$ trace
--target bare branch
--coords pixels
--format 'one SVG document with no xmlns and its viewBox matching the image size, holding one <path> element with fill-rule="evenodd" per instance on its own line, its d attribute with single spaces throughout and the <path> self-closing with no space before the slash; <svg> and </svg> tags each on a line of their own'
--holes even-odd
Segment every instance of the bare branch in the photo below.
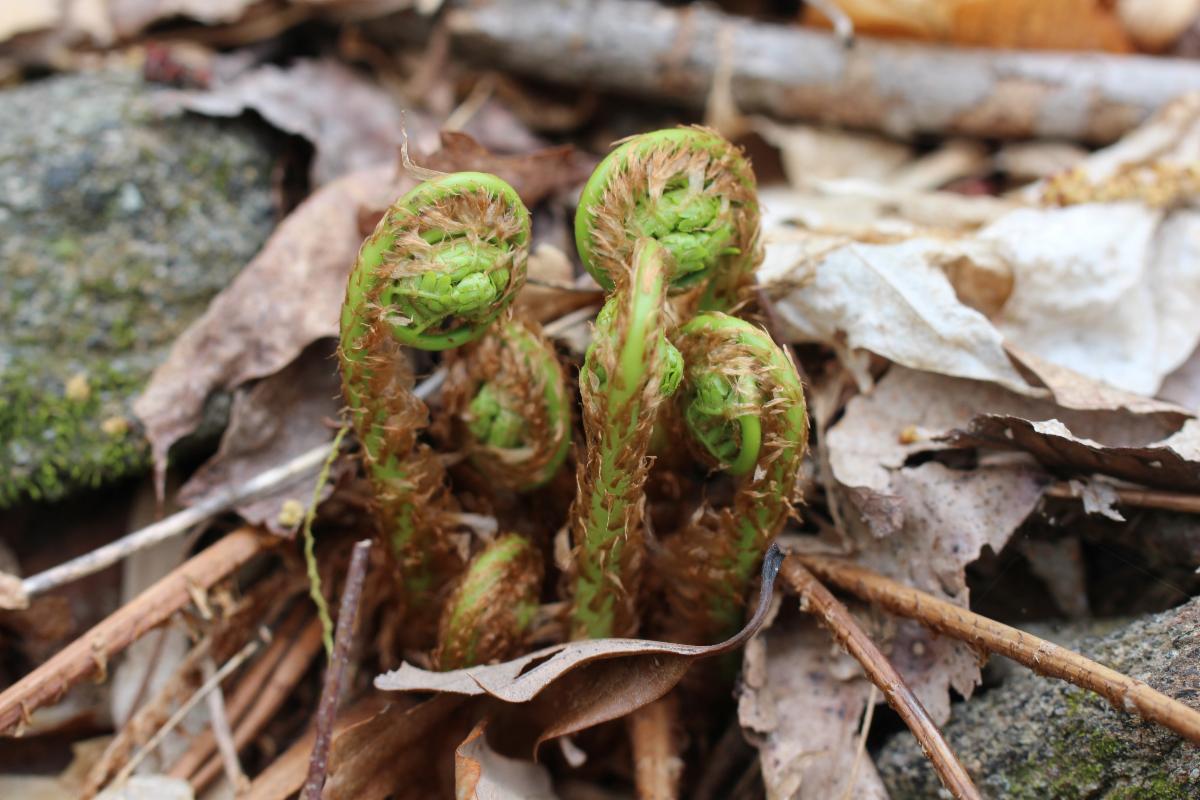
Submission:
<svg viewBox="0 0 1200 800">
<path fill-rule="evenodd" d="M 506 69 L 577 86 L 589 86 L 685 102 L 702 109 L 717 72 L 719 54 L 713 44 L 724 27 L 732 30 L 731 90 L 736 107 L 744 112 L 877 129 L 901 137 L 920 132 L 988 137 L 1064 138 L 1093 142 L 1111 142 L 1171 100 L 1200 84 L 1200 64 L 1188 60 L 1139 56 L 970 49 L 864 39 L 847 49 L 837 34 L 797 26 L 762 23 L 696 5 L 676 10 L 643 0 L 494 0 L 485 4 L 458 4 L 446 17 L 455 51 L 492 69 Z"/>
<path fill-rule="evenodd" d="M 932 630 L 1018 662 L 1041 675 L 1061 679 L 1101 695 L 1117 709 L 1135 713 L 1170 729 L 1191 742 L 1200 744 L 1200 712 L 1161 693 L 1141 681 L 1122 674 L 1072 651 L 904 585 L 871 571 L 838 559 L 813 555 L 791 555 L 788 560 L 802 563 L 823 579 L 864 600 L 876 604 L 892 613 L 917 620 Z"/>
<path fill-rule="evenodd" d="M 880 690 L 889 704 L 901 717 L 912 732 L 937 772 L 944 786 L 959 800 L 983 800 L 970 777 L 918 699 L 895 669 L 859 626 L 847 609 L 831 594 L 794 555 L 785 559 L 781 572 L 784 578 L 799 596 L 802 609 L 811 613 L 832 633 L 837 641 L 859 662 L 867 676 Z"/>
<path fill-rule="evenodd" d="M 329 750 L 332 738 L 344 670 L 348 660 L 354 626 L 366 573 L 371 540 L 364 540 L 355 544 L 348 569 L 338 616 L 334 648 L 328 665 L 317 714 L 315 739 L 306 779 L 301 795 L 301 800 L 319 800 L 326 779 Z"/>
<path fill-rule="evenodd" d="M 268 547 L 272 541 L 251 528 L 242 528 L 227 535 L 174 570 L 67 646 L 32 672 L 0 694 L 0 733 L 9 733 L 26 720 L 37 708 L 54 702 L 76 683 L 91 674 L 104 673 L 109 659 L 150 630 L 164 622 L 192 599 L 192 592 L 206 590 Z"/>
</svg>

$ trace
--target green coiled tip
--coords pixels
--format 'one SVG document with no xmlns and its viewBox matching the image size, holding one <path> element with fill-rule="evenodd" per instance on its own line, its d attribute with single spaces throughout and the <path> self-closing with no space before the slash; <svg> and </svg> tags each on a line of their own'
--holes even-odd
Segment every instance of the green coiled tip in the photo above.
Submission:
<svg viewBox="0 0 1200 800">
<path fill-rule="evenodd" d="M 497 537 L 474 558 L 447 601 L 440 618 L 437 650 L 433 657 L 439 669 L 448 670 L 486 663 L 511 656 L 523 646 L 537 613 L 543 572 L 541 553 L 523 536 L 510 533 Z"/>
<path fill-rule="evenodd" d="M 587 270 L 605 290 L 613 288 L 615 272 L 629 269 L 630 255 L 637 240 L 650 237 L 664 245 L 672 257 L 670 291 L 679 292 L 708 282 L 733 285 L 755 267 L 758 257 L 759 214 L 754 174 L 740 150 L 714 131 L 696 127 L 680 127 L 635 136 L 622 143 L 602 161 L 584 187 L 575 219 L 576 245 Z"/>
<path fill-rule="evenodd" d="M 466 356 L 465 374 L 453 372 L 446 393 L 449 407 L 463 418 L 472 441 L 468 447 L 472 462 L 500 486 L 523 492 L 547 484 L 562 467 L 571 445 L 571 414 L 565 373 L 550 342 L 526 322 L 514 320 L 503 325 Z"/>
<path fill-rule="evenodd" d="M 442 350 L 457 347 L 480 337 L 509 305 L 524 282 L 530 236 L 530 215 L 514 189 L 497 176 L 464 171 L 424 182 L 399 199 L 388 211 L 363 246 L 350 282 L 342 320 L 344 349 L 347 330 L 362 336 L 368 324 L 355 317 L 375 316 L 397 342 L 423 350 Z"/>
<path fill-rule="evenodd" d="M 683 419 L 694 441 L 715 466 L 735 476 L 749 475 L 764 458 L 763 404 L 775 397 L 782 399 L 773 411 L 785 437 L 776 444 L 791 438 L 799 439 L 801 450 L 807 435 L 807 420 L 802 387 L 793 365 L 765 331 L 746 321 L 720 313 L 705 313 L 697 316 L 679 328 L 675 341 L 687 353 L 688 360 L 681 400 Z"/>
</svg>

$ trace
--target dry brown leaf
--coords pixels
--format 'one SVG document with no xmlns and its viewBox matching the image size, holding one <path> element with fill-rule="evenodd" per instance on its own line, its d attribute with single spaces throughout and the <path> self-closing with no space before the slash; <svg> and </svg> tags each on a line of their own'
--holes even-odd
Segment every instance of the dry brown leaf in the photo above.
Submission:
<svg viewBox="0 0 1200 800">
<path fill-rule="evenodd" d="M 394 159 L 402 143 L 406 121 L 410 126 L 425 129 L 433 127 L 418 115 L 409 113 L 406 120 L 393 99 L 385 90 L 347 67 L 331 59 L 297 61 L 284 69 L 270 63 L 241 74 L 230 82 L 202 92 L 170 93 L 164 101 L 191 111 L 214 116 L 237 116 L 249 110 L 255 111 L 276 128 L 306 138 L 317 152 L 312 165 L 312 180 L 315 185 L 321 185 L 345 174 Z"/>
<path fill-rule="evenodd" d="M 526 798 L 530 800 L 557 800 L 549 774 L 544 766 L 503 756 L 490 749 L 485 734 L 488 722 L 484 721 L 476 725 L 470 734 L 455 751 L 455 795 L 458 800 L 508 800 L 512 798 Z"/>
<path fill-rule="evenodd" d="M 338 317 L 348 274 L 364 235 L 359 228 L 359 211 L 383 209 L 412 183 L 398 176 L 390 163 L 353 173 L 318 190 L 283 221 L 260 252 L 221 294 L 216 296 L 205 313 L 177 339 L 166 361 L 157 369 L 133 408 L 145 426 L 159 476 L 165 473 L 167 451 L 174 442 L 194 430 L 200 420 L 205 400 L 212 391 L 226 390 L 279 371 L 316 339 L 336 335 Z"/>
<path fill-rule="evenodd" d="M 1164 379 L 1163 384 L 1158 395 L 1165 400 L 1177 404 L 1193 413 L 1200 414 L 1200 348 L 1191 354 L 1187 361 Z"/>
<path fill-rule="evenodd" d="M 405 663 L 398 669 L 376 677 L 375 686 L 380 690 L 430 692 L 478 697 L 487 696 L 510 705 L 525 704 L 524 713 L 539 731 L 533 750 L 550 739 L 571 734 L 623 716 L 665 695 L 677 684 L 694 661 L 726 653 L 744 644 L 760 627 L 768 611 L 774 581 L 783 558 L 779 549 L 773 545 L 764 558 L 759 600 L 753 617 L 739 633 L 719 645 L 693 646 L 646 640 L 612 639 L 578 641 L 552 646 L 504 663 L 443 672 L 426 671 Z"/>
<path fill-rule="evenodd" d="M 360 722 L 336 731 L 333 737 L 329 759 L 329 772 L 322 797 L 328 800 L 421 800 L 425 798 L 447 796 L 452 782 L 450 754 L 467 733 L 470 725 L 463 713 L 463 702 L 458 698 L 443 696 L 413 705 L 402 698 Z M 444 765 L 445 772 L 441 772 L 438 765 Z"/>
<path fill-rule="evenodd" d="M 1099 473 L 1145 485 L 1189 492 L 1200 491 L 1200 420 L 1190 420 L 1176 433 L 1165 439 L 1142 446 L 1110 446 L 1077 435 L 1058 419 L 1033 421 L 1000 414 L 985 414 L 975 419 L 965 430 L 948 434 L 943 440 L 956 446 L 981 446 L 1028 452 L 1048 468 L 1065 469 L 1084 474 Z"/>
<path fill-rule="evenodd" d="M 540 199 L 584 181 L 591 172 L 594 165 L 590 158 L 579 153 L 570 145 L 551 147 L 520 155 L 507 155 L 492 153 L 467 133 L 455 131 L 442 131 L 440 135 L 440 149 L 427 158 L 422 166 L 441 171 L 477 171 L 495 174 L 514 186 L 528 205 L 532 206 Z"/>
<path fill-rule="evenodd" d="M 304 453 L 330 440 L 335 434 L 326 421 L 335 419 L 341 406 L 340 386 L 332 343 L 320 342 L 310 347 L 284 369 L 265 378 L 248 389 L 238 389 L 234 399 L 229 423 L 216 454 L 193 475 L 180 491 L 179 501 L 187 505 L 195 504 L 212 492 L 223 491 Z M 303 509 L 310 503 L 319 466 L 314 466 L 266 495 L 238 507 L 237 512 L 250 523 L 265 526 L 277 534 L 291 537 L 302 520 L 285 512 L 285 504 Z M 322 498 L 333 490 L 328 484 L 323 491 Z"/>
<path fill-rule="evenodd" d="M 774 800 L 843 798 L 848 796 L 861 800 L 887 800 L 887 795 L 869 755 L 864 753 L 855 771 L 858 730 L 871 689 L 859 666 L 849 655 L 832 646 L 829 634 L 810 619 L 786 619 L 787 625 L 778 622 L 746 646 L 738 704 L 739 721 L 749 740 L 758 748 L 767 798 Z"/>
</svg>

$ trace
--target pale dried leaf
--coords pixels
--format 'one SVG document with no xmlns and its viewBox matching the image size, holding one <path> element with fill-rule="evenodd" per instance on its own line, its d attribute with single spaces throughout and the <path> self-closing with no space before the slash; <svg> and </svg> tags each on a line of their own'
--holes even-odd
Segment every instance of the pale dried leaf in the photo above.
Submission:
<svg viewBox="0 0 1200 800">
<path fill-rule="evenodd" d="M 107 789 L 96 796 L 96 800 L 193 800 L 194 794 L 191 787 L 187 781 L 162 775 L 133 775 L 124 785 Z"/>
<path fill-rule="evenodd" d="M 810 620 L 786 619 L 787 624 L 777 623 L 746 646 L 738 705 L 739 721 L 749 740 L 759 749 L 763 780 L 769 800 L 822 800 L 845 797 L 856 756 L 858 729 L 871 688 L 858 665 L 850 656 L 832 646 L 829 633 Z M 867 800 L 886 800 L 887 794 L 868 754 L 864 754 L 855 774 L 851 797 Z"/>
<path fill-rule="evenodd" d="M 157 22 L 177 17 L 183 17 L 207 24 L 227 23 L 238 20 L 256 0 L 108 0 L 109 11 L 115 31 L 123 38 L 131 37 Z"/>
<path fill-rule="evenodd" d="M 1036 394 L 1014 367 L 1005 352 L 1000 334 L 980 312 L 961 304 L 944 272 L 933 264 L 946 245 L 933 239 L 913 239 L 893 244 L 844 243 L 824 252 L 812 253 L 812 242 L 768 242 L 767 257 L 760 274 L 782 323 L 781 334 L 789 341 L 818 341 L 834 346 L 848 363 L 857 350 L 866 350 L 911 368 L 994 382 L 1021 393 Z"/>
<path fill-rule="evenodd" d="M 518 798 L 533 800 L 557 800 L 548 771 L 544 766 L 530 762 L 508 758 L 497 753 L 489 746 L 485 734 L 488 722 L 484 721 L 476 726 L 455 752 L 456 799 L 461 800 L 508 800 Z"/>
<path fill-rule="evenodd" d="M 30 601 L 28 596 L 24 591 L 21 578 L 11 574 L 0 572 L 0 609 L 7 610 L 24 610 L 29 608 Z"/>
<path fill-rule="evenodd" d="M 0 42 L 18 35 L 46 29 L 52 27 L 59 21 L 61 12 L 57 5 L 43 0 L 8 0 L 0 10 Z"/>
<path fill-rule="evenodd" d="M 1166 216 L 1138 203 L 1113 203 L 1015 211 L 981 231 L 976 239 L 1013 269 L 1014 290 L 994 322 L 1009 342 L 1050 362 L 1066 366 L 1115 387 L 1149 396 L 1156 394 L 1164 377 L 1186 359 L 1200 340 L 1200 316 L 1194 312 L 1200 293 L 1200 213 L 1181 211 Z"/>
</svg>

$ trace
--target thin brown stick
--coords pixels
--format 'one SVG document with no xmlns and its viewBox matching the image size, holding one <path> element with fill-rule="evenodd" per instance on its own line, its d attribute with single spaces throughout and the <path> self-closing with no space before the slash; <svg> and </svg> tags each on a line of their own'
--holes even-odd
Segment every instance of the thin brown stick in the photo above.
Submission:
<svg viewBox="0 0 1200 800">
<path fill-rule="evenodd" d="M 849 612 L 795 556 L 789 556 L 784 562 L 780 573 L 800 598 L 802 609 L 811 613 L 832 633 L 837 641 L 859 662 L 867 676 L 880 690 L 891 707 L 899 714 L 918 741 L 946 788 L 959 800 L 983 800 L 972 780 L 918 699 L 895 669 L 860 627 Z"/>
<path fill-rule="evenodd" d="M 639 800 L 675 800 L 679 795 L 679 784 L 683 766 L 679 753 L 680 742 L 676 732 L 678 716 L 678 697 L 674 692 L 634 711 L 628 718 L 628 726 L 634 761 L 635 784 Z"/>
<path fill-rule="evenodd" d="M 934 631 L 985 650 L 1011 658 L 1041 675 L 1061 679 L 1101 695 L 1117 709 L 1136 713 L 1146 719 L 1163 725 L 1193 743 L 1200 744 L 1200 712 L 1157 691 L 1143 682 L 1106 667 L 1079 654 L 897 582 L 871 571 L 835 558 L 813 555 L 792 555 L 786 560 L 802 563 L 822 578 L 865 601 L 875 604 L 894 614 L 914 619 Z"/>
<path fill-rule="evenodd" d="M 92 674 L 104 674 L 109 659 L 146 633 L 164 622 L 190 601 L 193 592 L 206 590 L 268 547 L 272 541 L 250 528 L 242 528 L 229 534 L 172 571 L 15 684 L 0 694 L 0 734 L 10 733 L 28 720 L 34 710 L 56 701 L 75 684 Z"/>
<path fill-rule="evenodd" d="M 219 754 L 227 779 L 236 792 L 244 791 L 249 785 L 249 781 L 240 763 L 234 743 L 223 692 L 218 683 L 208 695 L 207 702 L 210 718 L 209 729 L 213 732 Z M 204 664 L 205 678 L 211 678 L 217 668 L 210 657 Z"/>
<path fill-rule="evenodd" d="M 364 540 L 355 544 L 348 569 L 337 621 L 334 650 L 327 669 L 316 719 L 316 735 L 301 800 L 318 800 L 326 779 L 329 752 L 344 672 L 348 659 L 372 541 Z"/>
<path fill-rule="evenodd" d="M 307 607 L 298 605 L 285 619 L 274 633 L 267 649 L 253 661 L 237 684 L 226 704 L 226 714 L 233 725 L 239 723 L 247 711 L 262 694 L 263 689 L 285 655 L 296 643 L 306 618 L 311 618 Z M 210 727 L 194 738 L 188 749 L 172 766 L 166 775 L 186 781 L 201 767 L 216 750 L 216 739 Z"/>
<path fill-rule="evenodd" d="M 319 620 L 313 618 L 271 673 L 268 682 L 256 697 L 254 703 L 240 720 L 236 723 L 233 736 L 235 746 L 239 751 L 254 739 L 274 716 L 307 671 L 312 660 L 322 649 L 322 628 Z M 221 773 L 222 765 L 219 757 L 211 756 L 189 781 L 198 794 Z"/>
<path fill-rule="evenodd" d="M 120 786 L 131 776 L 138 765 L 159 746 L 165 737 L 190 713 L 193 708 L 219 686 L 222 681 L 242 664 L 262 644 L 257 639 L 248 643 L 205 681 L 193 696 L 180 706 L 164 724 L 126 764 L 114 779 L 113 785 Z"/>
<path fill-rule="evenodd" d="M 1167 510 L 1188 513 L 1200 513 L 1200 495 L 1148 489 L 1113 487 L 1118 502 L 1122 505 Z M 1057 483 L 1045 489 L 1048 496 L 1066 499 L 1078 499 L 1078 495 L 1069 483 Z"/>
</svg>

